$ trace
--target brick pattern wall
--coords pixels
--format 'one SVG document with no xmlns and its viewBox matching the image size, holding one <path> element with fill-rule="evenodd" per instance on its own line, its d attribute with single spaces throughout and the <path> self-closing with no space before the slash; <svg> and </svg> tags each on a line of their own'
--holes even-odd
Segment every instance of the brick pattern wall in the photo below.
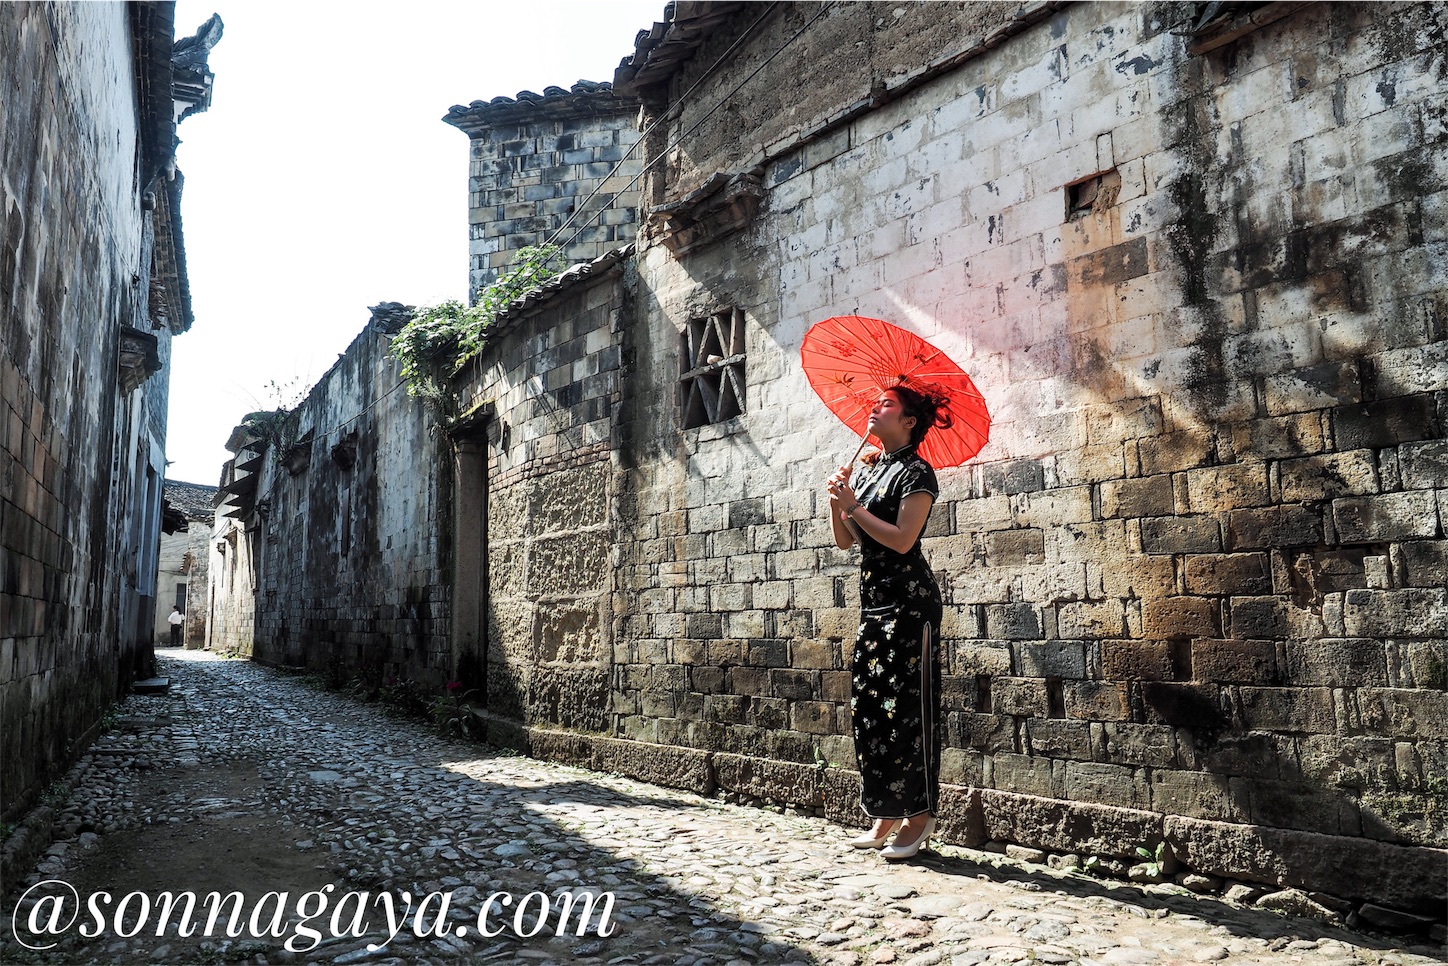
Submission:
<svg viewBox="0 0 1448 966">
<path fill-rule="evenodd" d="M 724 787 L 848 811 L 848 654 L 857 614 L 857 563 L 831 544 L 821 481 L 854 444 L 814 399 L 798 369 L 798 345 L 810 323 L 848 311 L 893 319 L 937 341 L 976 377 L 995 416 L 991 443 L 972 466 L 945 471 L 925 547 L 946 592 L 947 782 L 988 790 L 973 797 L 981 835 L 1061 849 L 1042 822 L 1070 822 L 1090 802 L 1097 827 L 1131 818 L 1132 835 L 1167 836 L 1204 869 L 1246 875 L 1230 851 L 1248 841 L 1283 854 L 1297 881 L 1330 883 L 1317 834 L 1404 847 L 1448 844 L 1444 556 L 1445 319 L 1442 211 L 1448 177 L 1436 8 L 1400 5 L 1387 20 L 1341 4 L 1312 7 L 1205 57 L 1188 55 L 1173 5 L 1075 5 L 885 107 L 818 135 L 765 170 L 770 194 L 753 229 L 678 261 L 657 245 L 639 254 L 643 343 L 671 347 L 688 318 L 730 305 L 748 316 L 750 411 L 728 426 L 681 433 L 672 406 L 678 364 L 662 347 L 639 352 L 638 398 L 624 433 L 632 527 L 622 575 L 629 606 L 619 619 L 617 729 L 627 737 L 797 765 L 718 770 Z M 1070 218 L 1071 185 L 1099 178 L 1096 205 Z M 817 782 L 809 770 L 821 759 L 842 769 Z M 1056 802 L 1045 814 L 1020 796 Z"/>
<path fill-rule="evenodd" d="M 69 763 L 142 659 L 134 647 L 136 625 L 121 626 L 121 568 L 130 551 L 138 434 L 147 441 L 139 456 L 143 464 L 152 454 L 145 429 L 165 405 L 149 398 L 160 378 L 122 402 L 118 386 L 117 341 L 121 324 L 144 325 L 145 299 L 132 284 L 132 273 L 148 270 L 150 255 L 134 173 L 137 131 L 131 33 L 123 8 L 15 3 L 0 7 L 0 103 L 5 104 L 0 131 L 0 820 L 16 819 Z M 170 335 L 157 331 L 164 358 Z"/>
<path fill-rule="evenodd" d="M 612 679 L 616 541 L 614 518 L 617 409 L 622 398 L 620 332 L 631 299 L 617 271 L 582 280 L 556 296 L 541 313 L 510 320 L 491 340 L 489 352 L 461 372 L 456 385 L 462 411 L 489 400 L 495 413 L 487 425 L 487 555 L 484 654 L 487 665 L 487 706 L 492 712 L 526 723 L 547 723 L 596 732 L 610 732 L 609 701 Z"/>
<path fill-rule="evenodd" d="M 634 240 L 638 207 L 638 188 L 632 184 L 642 167 L 638 152 L 630 153 L 640 138 L 634 123 L 636 104 L 611 102 L 590 110 L 586 106 L 601 95 L 579 93 L 560 100 L 578 100 L 583 105 L 577 116 L 551 116 L 561 109 L 553 99 L 533 117 L 515 118 L 471 129 L 469 205 L 470 243 L 470 288 L 474 291 L 495 281 L 522 247 L 550 242 L 571 217 L 572 222 L 555 243 L 564 246 L 558 267 L 586 262 Z"/>
</svg>

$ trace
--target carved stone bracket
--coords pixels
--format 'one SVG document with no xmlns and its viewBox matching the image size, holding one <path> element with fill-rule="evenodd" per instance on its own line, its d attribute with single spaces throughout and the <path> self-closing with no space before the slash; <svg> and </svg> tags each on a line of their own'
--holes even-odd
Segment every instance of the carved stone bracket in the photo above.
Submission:
<svg viewBox="0 0 1448 966">
<path fill-rule="evenodd" d="M 153 374 L 161 370 L 162 364 L 159 355 L 159 344 L 156 336 L 130 326 L 123 326 L 120 331 L 119 369 L 118 373 L 122 394 L 128 394 L 141 385 Z"/>
<path fill-rule="evenodd" d="M 655 206 L 649 214 L 650 222 L 663 243 L 676 255 L 681 255 L 741 230 L 753 220 L 764 194 L 761 178 L 751 172 L 730 176 L 717 172 L 701 186 L 678 200 Z"/>
</svg>

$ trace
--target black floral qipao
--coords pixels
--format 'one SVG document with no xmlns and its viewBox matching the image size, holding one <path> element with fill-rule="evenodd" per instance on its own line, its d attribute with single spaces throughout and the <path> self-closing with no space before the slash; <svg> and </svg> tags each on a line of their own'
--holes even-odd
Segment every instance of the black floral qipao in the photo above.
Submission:
<svg viewBox="0 0 1448 966">
<path fill-rule="evenodd" d="M 937 724 L 940 699 L 937 638 L 942 616 L 942 597 L 918 541 L 903 555 L 859 532 L 862 555 L 861 586 L 861 622 L 853 656 L 851 708 L 857 763 L 862 779 L 862 807 L 871 818 L 902 818 L 936 810 L 940 746 Z M 939 497 L 935 470 L 910 447 L 883 456 L 855 487 L 857 499 L 873 516 L 895 525 L 902 500 L 921 491 Z"/>
</svg>

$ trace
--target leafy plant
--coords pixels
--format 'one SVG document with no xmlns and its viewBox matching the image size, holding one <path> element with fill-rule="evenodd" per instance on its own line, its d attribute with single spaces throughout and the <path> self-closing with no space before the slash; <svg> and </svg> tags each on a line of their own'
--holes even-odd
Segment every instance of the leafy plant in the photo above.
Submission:
<svg viewBox="0 0 1448 966">
<path fill-rule="evenodd" d="M 1145 860 L 1147 874 L 1153 878 L 1160 877 L 1166 848 L 1166 842 L 1160 842 L 1154 852 L 1143 847 L 1139 846 L 1135 849 L 1136 854 Z"/>
<path fill-rule="evenodd" d="M 424 399 L 441 413 L 446 414 L 446 381 L 485 348 L 487 330 L 510 303 L 536 288 L 554 274 L 548 267 L 560 252 L 556 246 L 528 246 L 515 253 L 512 267 L 492 284 L 478 290 L 471 306 L 452 299 L 416 310 L 410 322 L 399 331 L 389 347 L 390 354 L 401 363 L 401 375 L 408 384 L 409 394 Z"/>
<path fill-rule="evenodd" d="M 480 740 L 485 732 L 484 723 L 470 705 L 470 701 L 478 693 L 474 690 L 464 690 L 459 682 L 448 682 L 447 693 L 435 699 L 431 708 L 431 715 L 441 733 L 446 736 L 457 736 Z"/>
</svg>

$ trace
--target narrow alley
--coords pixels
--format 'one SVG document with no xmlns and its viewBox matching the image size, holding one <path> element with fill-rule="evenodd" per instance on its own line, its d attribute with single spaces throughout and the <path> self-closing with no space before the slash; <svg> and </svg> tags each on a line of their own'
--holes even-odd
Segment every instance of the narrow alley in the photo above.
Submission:
<svg viewBox="0 0 1448 966">
<path fill-rule="evenodd" d="M 103 735 L 52 794 L 57 843 L 6 903 L 6 921 L 20 931 L 0 944 L 2 963 L 163 962 L 421 962 L 462 958 L 478 962 L 653 964 L 829 963 L 1010 963 L 1165 964 L 1179 962 L 1413 965 L 1437 960 L 1433 947 L 1394 948 L 1393 941 L 1191 894 L 1176 886 L 1139 887 L 1059 872 L 988 852 L 954 848 L 888 869 L 877 853 L 847 848 L 848 831 L 817 819 L 761 810 L 443 739 L 424 722 L 380 716 L 376 707 L 251 662 L 172 648 L 157 655 L 170 693 L 127 698 Z M 231 906 L 210 929 L 198 909 L 191 937 L 177 936 L 178 915 L 157 935 L 162 892 L 240 892 L 241 917 L 229 938 Z M 563 894 L 594 896 L 596 916 L 559 937 L 553 921 L 538 923 L 538 907 L 563 908 Z M 60 913 L 45 880 L 63 880 L 100 912 Z M 445 927 L 434 921 L 441 899 L 429 893 L 450 895 Z M 390 927 L 382 893 L 399 902 Z M 408 897 L 426 913 L 407 919 Z"/>
</svg>

